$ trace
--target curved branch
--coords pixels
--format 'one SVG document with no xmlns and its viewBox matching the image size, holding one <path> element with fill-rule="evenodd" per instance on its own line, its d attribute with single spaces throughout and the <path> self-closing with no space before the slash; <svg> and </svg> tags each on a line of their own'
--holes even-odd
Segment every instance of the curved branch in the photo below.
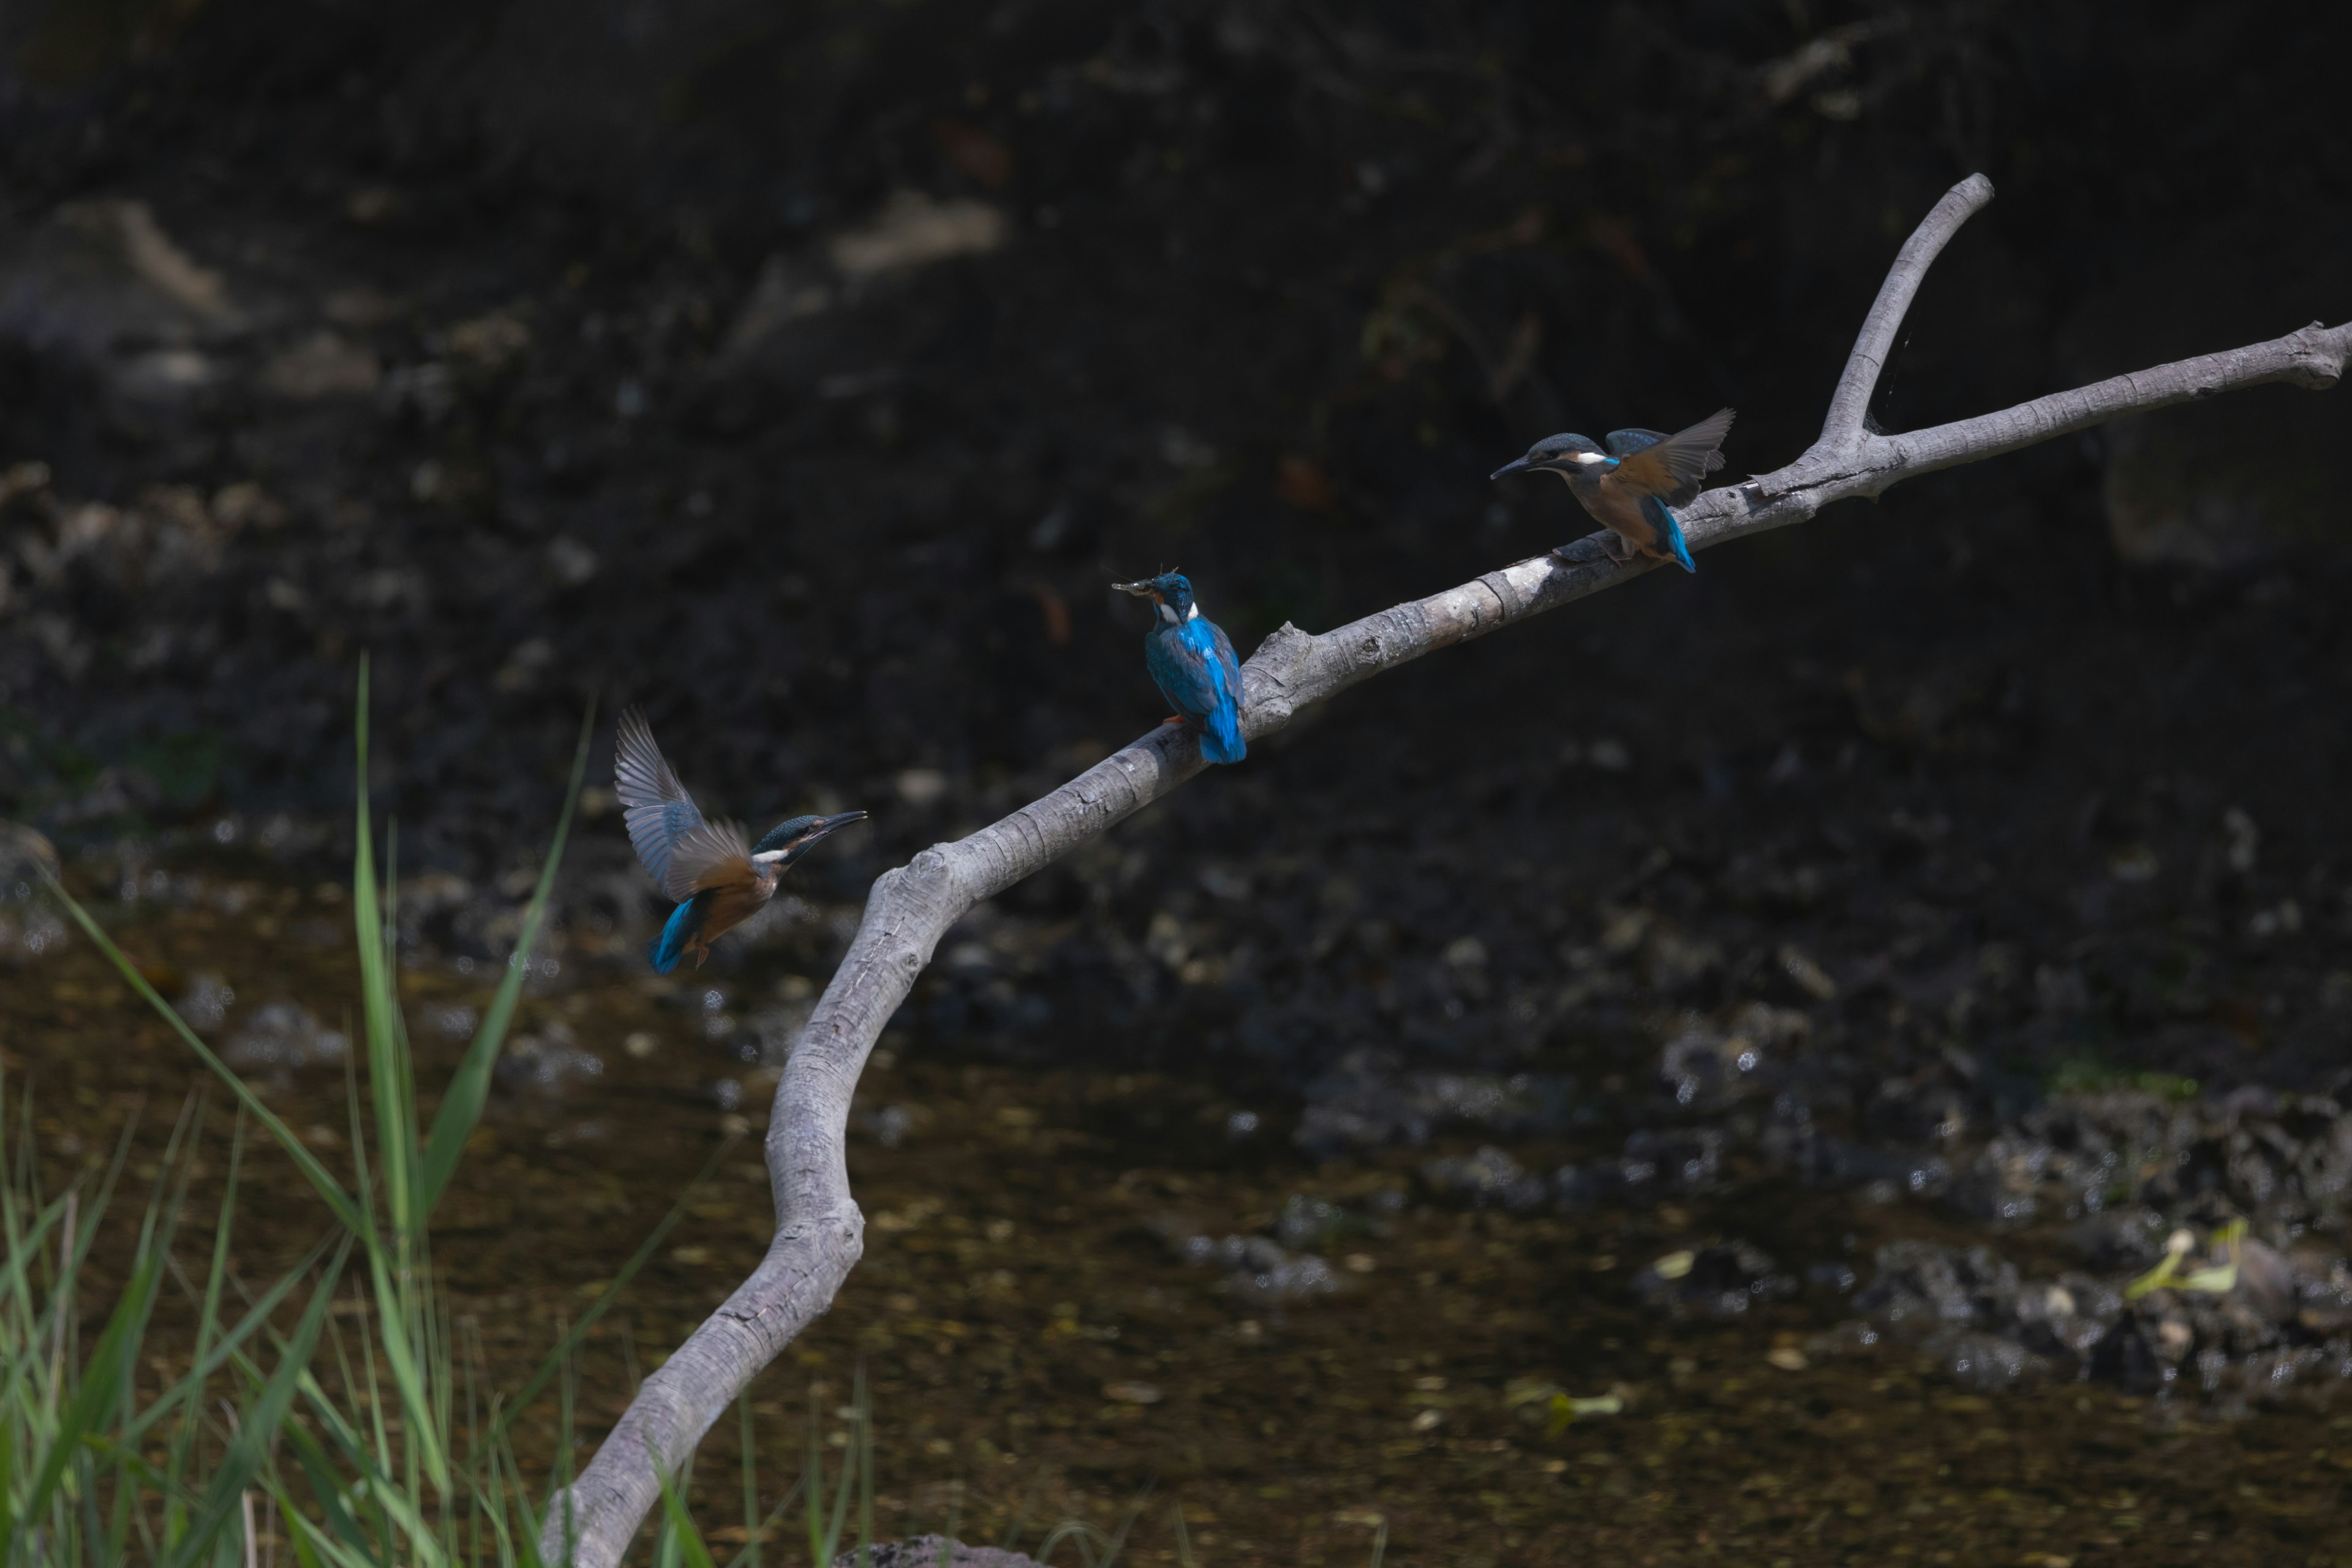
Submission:
<svg viewBox="0 0 2352 1568">
<path fill-rule="evenodd" d="M 1851 447 L 1862 437 L 1868 405 L 1900 325 L 1927 272 L 1954 233 L 1995 195 L 1991 183 L 1980 174 L 1971 175 L 1948 192 L 1901 247 L 1871 308 L 1832 398 L 1819 444 L 1834 449 Z"/>
<path fill-rule="evenodd" d="M 761 1265 L 646 1382 L 573 1487 L 555 1500 L 542 1548 L 551 1561 L 608 1568 L 619 1561 L 658 1492 L 656 1466 L 679 1467 L 742 1387 L 828 1307 L 862 1252 L 863 1219 L 849 1190 L 845 1138 L 852 1096 L 871 1048 L 950 926 L 967 911 L 1178 787 L 1203 768 L 1191 731 L 1163 725 L 1029 805 L 961 840 L 934 846 L 877 880 L 852 945 L 792 1053 L 778 1087 L 766 1147 L 779 1228 Z M 2340 380 L 2352 350 L 2352 326 L 2310 327 L 2268 342 L 2155 368 L 1967 420 L 1891 437 L 1863 433 L 1858 414 L 1920 275 L 1958 224 L 1991 196 L 1980 174 L 1955 187 L 1904 247 L 1850 361 L 1822 440 L 1783 469 L 1705 493 L 1682 514 L 1691 549 L 1807 520 L 1834 500 L 1877 495 L 1906 478 L 2005 453 L 2100 421 L 2274 380 L 2323 389 Z M 1594 536 L 1316 637 L 1286 625 L 1264 641 L 1244 668 L 1244 731 L 1257 739 L 1362 679 L 1638 576 L 1656 563 L 1609 562 Z"/>
</svg>

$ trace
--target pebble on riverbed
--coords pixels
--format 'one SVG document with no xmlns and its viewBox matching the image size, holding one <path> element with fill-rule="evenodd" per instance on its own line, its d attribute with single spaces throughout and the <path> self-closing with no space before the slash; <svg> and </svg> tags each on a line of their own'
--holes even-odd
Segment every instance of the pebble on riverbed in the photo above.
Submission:
<svg viewBox="0 0 2352 1568">
<path fill-rule="evenodd" d="M 1630 1286 L 1645 1302 L 1674 1316 L 1727 1320 L 1744 1315 L 1757 1303 L 1795 1294 L 1795 1280 L 1777 1270 L 1773 1258 L 1746 1241 L 1729 1240 L 1667 1254 L 1638 1271 Z"/>
<path fill-rule="evenodd" d="M 995 1547 L 975 1546 L 932 1534 L 844 1551 L 835 1560 L 834 1568 L 1041 1568 L 1035 1560 L 1024 1553 Z"/>
<path fill-rule="evenodd" d="M 349 1040 L 342 1032 L 322 1029 L 314 1015 L 296 1004 L 282 1001 L 267 1004 L 254 1011 L 222 1049 L 223 1060 L 241 1072 L 266 1072 L 277 1075 L 312 1066 L 341 1063 L 349 1053 Z"/>
<path fill-rule="evenodd" d="M 1551 1135 L 1592 1115 L 1591 1108 L 1577 1104 L 1575 1079 L 1557 1074 L 1401 1073 L 1393 1054 L 1357 1048 L 1310 1084 L 1294 1141 L 1308 1153 L 1321 1160 L 1399 1143 L 1421 1144 L 1439 1131 L 1470 1127 L 1500 1136 Z"/>
</svg>

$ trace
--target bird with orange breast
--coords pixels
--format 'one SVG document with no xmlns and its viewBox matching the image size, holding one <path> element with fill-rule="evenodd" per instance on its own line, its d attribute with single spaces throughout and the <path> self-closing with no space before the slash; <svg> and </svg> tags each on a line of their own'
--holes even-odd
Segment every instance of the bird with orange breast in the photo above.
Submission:
<svg viewBox="0 0 2352 1568">
<path fill-rule="evenodd" d="M 774 896 L 783 872 L 823 838 L 867 816 L 864 811 L 790 818 L 752 845 L 738 823 L 707 821 L 662 754 L 641 711 L 631 707 L 618 719 L 615 784 L 632 845 L 662 893 L 677 904 L 647 954 L 656 972 L 667 974 L 689 952 L 698 969 L 717 937 L 762 910 Z"/>
<path fill-rule="evenodd" d="M 1734 420 L 1734 410 L 1726 408 L 1674 436 L 1642 428 L 1621 429 L 1607 436 L 1605 449 L 1579 434 L 1560 434 L 1538 441 L 1522 457 L 1490 475 L 1495 480 L 1516 473 L 1549 471 L 1559 474 L 1583 509 L 1611 531 L 1602 551 L 1621 565 L 1637 555 L 1676 562 L 1687 572 L 1696 571 L 1673 508 L 1688 504 L 1701 493 L 1706 474 L 1724 467 L 1720 445 Z"/>
</svg>

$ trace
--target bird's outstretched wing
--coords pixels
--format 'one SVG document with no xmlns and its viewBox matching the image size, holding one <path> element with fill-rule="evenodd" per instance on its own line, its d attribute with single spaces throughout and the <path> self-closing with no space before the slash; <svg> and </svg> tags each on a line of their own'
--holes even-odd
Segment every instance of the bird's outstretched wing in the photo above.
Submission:
<svg viewBox="0 0 2352 1568">
<path fill-rule="evenodd" d="M 616 729 L 615 784 L 631 842 L 656 885 L 673 901 L 684 901 L 732 858 L 741 859 L 748 876 L 749 849 L 741 829 L 734 825 L 708 823 L 657 747 L 641 710 L 633 707 L 621 713 Z"/>
<path fill-rule="evenodd" d="M 671 895 L 681 899 L 701 890 L 745 888 L 755 879 L 749 840 L 741 826 L 731 821 L 701 822 L 675 845 L 670 864 L 671 882 L 685 889 L 685 892 Z"/>
<path fill-rule="evenodd" d="M 1671 506 L 1685 505 L 1699 494 L 1706 473 L 1721 468 L 1725 460 L 1718 447 L 1733 423 L 1735 411 L 1727 407 L 1672 437 L 1646 429 L 1628 429 L 1610 433 L 1606 442 L 1609 451 L 1621 460 L 1610 478 L 1636 494 L 1655 495 Z"/>
</svg>

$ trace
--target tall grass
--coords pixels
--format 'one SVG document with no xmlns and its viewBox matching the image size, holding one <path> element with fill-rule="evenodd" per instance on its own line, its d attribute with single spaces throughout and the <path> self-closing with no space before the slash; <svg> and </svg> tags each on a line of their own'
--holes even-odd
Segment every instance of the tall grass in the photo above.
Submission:
<svg viewBox="0 0 2352 1568">
<path fill-rule="evenodd" d="M 43 879 L 84 933 L 222 1087 L 236 1109 L 211 1244 L 192 1270 L 174 1250 L 205 1134 L 205 1096 L 194 1096 L 173 1127 L 141 1216 L 127 1273 L 91 1337 L 92 1244 L 116 1205 L 132 1140 L 127 1128 L 110 1163 L 45 1193 L 26 1103 L 12 1109 L 0 1084 L 0 1568 L 152 1563 L 173 1568 L 540 1568 L 547 1502 L 572 1481 L 575 1354 L 591 1330 L 663 1241 L 695 1190 L 689 1189 L 517 1389 L 486 1394 L 478 1344 L 435 1280 L 430 1225 L 481 1114 L 539 935 L 584 773 L 593 717 L 584 720 L 563 809 L 499 990 L 427 1117 L 398 992 L 396 889 L 380 873 L 368 788 L 367 667 L 362 662 L 357 696 L 357 812 L 352 885 L 364 1056 L 348 1077 L 351 1168 L 338 1174 L 196 1035 L 47 868 Z M 841 1461 L 829 1481 L 821 1410 L 812 1404 L 801 1478 L 763 1510 L 749 1402 L 741 1409 L 742 1545 L 723 1568 L 762 1568 L 763 1548 L 797 1505 L 811 1563 L 830 1565 L 847 1543 L 864 1563 L 874 1534 L 874 1426 L 863 1371 L 856 1377 Z M 296 1266 L 256 1289 L 230 1267 L 246 1153 L 255 1128 L 291 1161 L 324 1206 L 327 1234 Z M 722 1568 L 685 1503 L 685 1477 L 665 1475 L 649 1550 L 655 1568 Z M 560 1410 L 553 1469 L 532 1485 L 511 1441 L 516 1420 L 554 1384 Z M 1088 1568 L 1110 1568 L 1134 1520 L 1111 1535 L 1070 1522 L 1047 1536 L 1040 1556 L 1068 1542 Z M 194 1331 L 150 1335 L 167 1289 L 183 1297 Z"/>
<path fill-rule="evenodd" d="M 518 1390 L 485 1398 L 478 1357 L 461 1344 L 432 1270 L 431 1220 L 481 1115 L 546 910 L 585 766 L 590 729 L 584 721 L 563 810 L 499 990 L 427 1118 L 398 993 L 395 890 L 380 876 L 368 794 L 367 668 L 362 664 L 357 703 L 357 826 L 352 878 L 365 1083 L 351 1082 L 352 1162 L 339 1175 L 194 1033 L 52 874 L 46 879 L 76 923 L 236 1101 L 238 1123 L 209 1256 L 194 1276 L 180 1268 L 172 1247 L 192 1175 L 200 1111 L 182 1115 L 144 1212 L 129 1273 L 93 1342 L 81 1343 L 89 1248 L 116 1195 L 124 1158 L 53 1197 L 43 1194 L 29 1135 L 0 1148 L 0 1563 L 254 1563 L 280 1542 L 302 1568 L 462 1564 L 539 1567 L 541 1516 L 510 1439 L 515 1419 L 541 1394 L 677 1218 L 675 1208 Z M 247 1300 L 231 1279 L 228 1262 L 247 1126 L 257 1127 L 295 1165 L 325 1207 L 330 1237 L 297 1268 Z M 139 1393 L 153 1309 L 169 1276 L 188 1295 L 196 1322 L 184 1373 L 148 1399 Z M 569 1424 L 559 1439 L 559 1468 L 571 1453 Z"/>
</svg>

